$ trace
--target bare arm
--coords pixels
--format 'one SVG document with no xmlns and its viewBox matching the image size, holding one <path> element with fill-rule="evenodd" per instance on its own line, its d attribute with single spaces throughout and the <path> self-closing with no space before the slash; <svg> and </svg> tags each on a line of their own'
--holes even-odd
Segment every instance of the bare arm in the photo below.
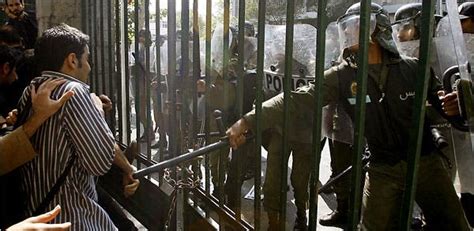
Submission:
<svg viewBox="0 0 474 231">
<path fill-rule="evenodd" d="M 120 148 L 116 143 L 115 145 L 115 155 L 113 163 L 119 167 L 123 172 L 123 178 L 124 194 L 127 198 L 128 197 L 134 194 L 138 187 L 140 183 L 138 179 L 134 179 L 133 177 L 133 173 L 135 170 L 129 162 Z"/>
<path fill-rule="evenodd" d="M 115 151 L 115 155 L 113 163 L 121 169 L 124 173 L 125 174 L 129 174 L 133 173 L 134 169 L 133 168 L 118 145 L 116 143 L 114 146 Z"/>
</svg>

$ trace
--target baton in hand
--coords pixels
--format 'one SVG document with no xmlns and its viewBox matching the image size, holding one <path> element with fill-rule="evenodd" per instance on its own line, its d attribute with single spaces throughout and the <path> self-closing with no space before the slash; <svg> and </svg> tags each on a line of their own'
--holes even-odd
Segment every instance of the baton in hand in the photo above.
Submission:
<svg viewBox="0 0 474 231">
<path fill-rule="evenodd" d="M 224 136 L 225 135 L 224 126 L 222 120 L 221 112 L 217 110 L 213 112 L 216 118 L 217 126 L 221 135 L 223 136 L 221 140 L 191 152 L 183 154 L 174 158 L 169 159 L 156 164 L 145 168 L 140 170 L 133 174 L 133 178 L 138 178 L 143 177 L 152 173 L 161 171 L 166 168 L 172 167 L 191 159 L 195 158 L 195 157 L 207 154 L 215 150 L 230 146 L 229 142 L 228 137 Z M 253 139 L 253 136 L 248 136 L 247 140 Z"/>
</svg>

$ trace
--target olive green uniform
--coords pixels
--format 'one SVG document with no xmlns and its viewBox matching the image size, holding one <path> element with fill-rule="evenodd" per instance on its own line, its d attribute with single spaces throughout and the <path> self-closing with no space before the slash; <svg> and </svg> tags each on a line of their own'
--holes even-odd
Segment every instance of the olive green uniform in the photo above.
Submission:
<svg viewBox="0 0 474 231">
<path fill-rule="evenodd" d="M 402 167 L 406 165 L 406 159 L 412 116 L 417 68 L 418 64 L 417 60 L 406 58 L 391 57 L 384 50 L 383 64 L 369 65 L 369 75 L 367 88 L 366 109 L 366 138 L 371 154 L 364 190 L 361 224 L 362 230 L 390 230 L 398 225 L 396 221 L 400 211 L 400 201 L 404 191 L 405 172 Z M 426 221 L 435 227 L 445 227 L 449 230 L 468 230 L 468 225 L 456 194 L 447 172 L 434 148 L 428 133 L 424 132 L 424 139 L 416 193 L 416 200 L 425 213 Z M 335 68 L 332 68 L 325 72 L 323 88 L 323 95 L 324 105 L 335 103 L 342 104 L 349 115 L 354 115 L 355 103 L 354 84 L 356 80 L 356 70 L 346 62 Z M 305 137 L 299 137 L 302 126 L 311 127 L 307 124 L 312 121 L 312 114 L 314 109 L 315 91 L 314 85 L 302 87 L 288 96 L 290 115 L 290 128 L 289 134 L 290 140 L 299 139 L 311 139 L 311 134 Z M 283 123 L 283 93 L 263 103 L 262 112 L 263 130 L 273 127 L 281 127 Z M 441 104 L 436 94 L 440 87 L 434 76 L 430 80 L 428 100 L 435 108 L 440 109 Z M 243 116 L 251 128 L 255 128 L 255 111 Z M 386 70 L 386 78 L 383 89 L 379 88 L 383 74 Z"/>
</svg>

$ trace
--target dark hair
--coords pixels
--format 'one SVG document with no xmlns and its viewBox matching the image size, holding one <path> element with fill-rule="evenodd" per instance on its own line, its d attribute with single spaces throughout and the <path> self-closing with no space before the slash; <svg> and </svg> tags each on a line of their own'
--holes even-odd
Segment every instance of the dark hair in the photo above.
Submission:
<svg viewBox="0 0 474 231">
<path fill-rule="evenodd" d="M 83 33 L 79 30 L 64 23 L 51 28 L 43 32 L 42 36 L 37 41 L 35 49 L 35 58 L 40 72 L 47 70 L 55 71 L 59 71 L 68 55 L 74 53 L 78 57 L 79 61 L 83 54 L 85 48 L 88 44 L 89 40 L 89 36 Z"/>
<path fill-rule="evenodd" d="M 21 37 L 15 28 L 9 25 L 2 25 L 4 26 L 0 26 L 0 42 L 9 46 L 20 44 L 21 46 L 22 42 L 22 38 Z"/>
<path fill-rule="evenodd" d="M 138 36 L 136 37 L 141 37 L 145 38 L 145 44 L 146 46 L 150 46 L 152 42 L 152 40 L 150 31 L 148 31 L 144 29 L 143 29 L 138 32 Z"/>
<path fill-rule="evenodd" d="M 19 59 L 21 55 L 19 52 L 5 45 L 0 45 L 0 66 L 2 66 L 7 63 L 9 64 L 10 68 L 10 73 L 6 74 L 8 75 L 13 71 L 14 67 L 16 67 Z"/>
</svg>

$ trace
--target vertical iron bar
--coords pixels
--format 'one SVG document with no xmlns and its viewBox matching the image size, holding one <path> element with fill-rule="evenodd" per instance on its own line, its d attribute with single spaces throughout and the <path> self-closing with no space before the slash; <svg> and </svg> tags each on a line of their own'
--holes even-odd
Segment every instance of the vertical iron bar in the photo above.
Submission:
<svg viewBox="0 0 474 231">
<path fill-rule="evenodd" d="M 171 102 L 169 106 L 170 111 L 169 117 L 170 115 L 170 137 L 169 141 L 170 145 L 170 153 L 172 158 L 178 155 L 177 151 L 179 150 L 177 146 L 176 127 L 177 123 L 176 110 L 176 87 L 175 83 L 176 77 L 176 2 L 173 0 L 168 0 L 168 39 L 168 81 L 169 85 L 168 96 L 169 101 Z"/>
<path fill-rule="evenodd" d="M 87 34 L 90 36 L 92 36 L 93 13 L 91 0 L 86 0 L 87 4 L 87 17 L 88 21 L 87 26 Z M 90 50 L 92 47 L 92 39 L 90 39 L 89 45 Z M 92 80 L 91 82 L 90 80 L 90 84 L 91 88 L 93 88 Z M 91 74 L 92 76 L 92 71 Z M 89 78 L 90 79 L 91 81 L 91 78 Z M 92 67 L 93 69 L 93 66 Z"/>
<path fill-rule="evenodd" d="M 193 142 L 194 145 L 196 145 L 196 134 L 198 130 L 197 124 L 198 120 L 197 96 L 197 91 L 196 84 L 199 79 L 201 75 L 200 64 L 200 45 L 199 34 L 200 36 L 199 29 L 199 19 L 198 0 L 193 0 L 193 34 L 192 32 L 193 38 L 193 76 L 191 84 L 191 93 L 193 97 L 192 106 L 193 116 L 191 124 L 190 138 Z M 203 119 L 205 118 L 200 118 Z"/>
<path fill-rule="evenodd" d="M 316 57 L 315 90 L 316 91 L 313 125 L 313 138 L 312 153 L 314 153 L 315 157 L 313 169 L 310 180 L 310 203 L 309 230 L 316 230 L 317 226 L 318 198 L 317 189 L 317 185 L 319 178 L 321 151 L 321 140 L 322 118 L 322 107 L 323 101 L 322 96 L 324 77 L 325 48 L 326 38 L 327 19 L 326 10 L 327 0 L 318 0 L 318 10 L 317 27 L 318 29 L 316 47 L 317 54 Z"/>
<path fill-rule="evenodd" d="M 127 118 L 128 122 L 128 117 L 124 118 L 122 112 L 123 114 L 123 101 L 128 101 L 128 98 L 124 98 L 122 94 L 122 66 L 121 33 L 120 0 L 116 0 L 115 3 L 115 42 L 116 46 L 115 48 L 116 66 L 115 85 L 117 97 L 116 104 L 118 116 L 118 122 L 117 120 L 118 128 L 118 134 L 120 142 L 125 142 L 123 128 L 123 122 L 125 118 Z M 115 122 L 115 117 L 114 120 Z"/>
<path fill-rule="evenodd" d="M 279 222 L 281 230 L 285 230 L 286 220 L 287 181 L 288 169 L 288 159 L 290 151 L 288 141 L 289 143 L 289 135 L 288 137 L 290 113 L 289 108 L 289 97 L 291 89 L 292 74 L 293 46 L 294 17 L 294 0 L 288 0 L 287 5 L 286 23 L 285 46 L 285 61 L 284 84 L 284 110 L 283 139 L 283 151 L 281 157 L 281 163 L 280 170 L 281 168 L 280 191 L 280 207 Z"/>
<path fill-rule="evenodd" d="M 178 146 L 177 127 L 178 123 L 176 109 L 176 87 L 175 83 L 177 77 L 176 74 L 176 4 L 175 0 L 168 0 L 168 39 L 169 37 L 168 44 L 168 89 L 169 111 L 169 151 L 171 157 L 177 157 L 179 148 Z M 172 178 L 176 179 L 177 175 L 174 171 Z M 175 224 L 170 227 L 176 227 L 176 222 L 169 222 L 172 224 Z"/>
<path fill-rule="evenodd" d="M 223 59 L 222 61 L 223 65 L 222 74 L 224 82 L 229 80 L 228 72 L 229 58 L 229 45 L 230 43 L 229 38 L 230 28 L 230 0 L 223 0 L 224 4 L 223 27 Z M 224 200 L 225 194 L 225 186 L 224 188 L 225 180 L 226 168 L 224 167 L 226 164 L 224 160 L 228 158 L 221 155 L 219 157 L 219 203 L 220 207 L 224 207 L 225 198 Z M 229 98 L 227 94 L 224 94 L 223 98 L 225 103 L 224 104 L 226 108 L 229 103 Z M 223 92 L 229 92 L 229 88 L 227 84 L 223 84 Z M 228 116 L 227 113 L 223 113 L 222 117 L 223 121 L 227 121 Z"/>
<path fill-rule="evenodd" d="M 230 17 L 230 0 L 224 0 L 224 6 L 223 37 L 223 59 L 222 61 L 223 65 L 222 74 L 224 82 L 229 81 L 228 71 L 229 57 L 229 33 L 230 27 L 229 29 Z M 219 205 L 222 209 L 224 207 L 225 199 L 225 189 L 224 185 L 225 181 L 226 168 L 224 166 L 226 165 L 225 161 L 228 155 L 223 156 L 221 152 L 218 158 L 219 158 L 219 173 L 218 177 L 219 193 Z M 229 98 L 227 93 L 230 89 L 226 83 L 224 83 L 223 88 L 224 96 L 223 94 L 224 102 L 224 107 L 228 107 L 229 102 Z M 223 121 L 227 121 L 228 115 L 225 113 L 223 113 L 222 116 Z M 219 223 L 221 224 L 222 218 Z"/>
<path fill-rule="evenodd" d="M 351 202 L 350 223 L 349 230 L 356 230 L 359 223 L 361 202 L 361 186 L 362 164 L 362 154 L 364 150 L 365 142 L 365 124 L 366 102 L 367 85 L 368 65 L 369 30 L 371 2 L 370 0 L 362 0 L 360 5 L 359 47 L 357 79 L 357 87 L 355 120 L 356 122 L 354 131 L 354 141 L 355 143 L 352 161 L 352 186 L 351 188 L 352 192 L 350 200 Z"/>
<path fill-rule="evenodd" d="M 200 147 L 200 143 L 197 138 L 197 132 L 200 131 L 200 126 L 198 127 L 198 114 L 200 113 L 198 110 L 198 104 L 197 81 L 201 78 L 200 62 L 201 64 L 200 57 L 201 59 L 200 50 L 200 42 L 199 35 L 200 37 L 199 28 L 199 5 L 198 0 L 193 0 L 193 18 L 192 22 L 193 28 L 193 56 L 192 54 L 193 62 L 193 75 L 191 78 L 191 95 L 193 96 L 192 103 L 192 115 L 189 138 L 192 142 L 190 143 L 194 146 L 190 147 L 194 149 L 197 147 Z M 202 178 L 201 169 L 201 161 L 196 163 L 198 172 L 196 172 L 197 176 L 195 175 L 194 179 Z M 204 122 L 204 119 L 201 114 L 200 123 Z M 194 207 L 198 207 L 197 203 L 194 203 Z M 197 198 L 192 199 L 196 200 Z"/>
<path fill-rule="evenodd" d="M 93 35 L 91 41 L 93 43 L 92 48 L 93 46 L 93 74 L 94 72 L 93 79 L 94 84 L 93 87 L 93 92 L 97 92 L 99 89 L 98 67 L 98 51 L 97 47 L 98 43 L 97 40 L 98 38 L 97 33 L 98 35 L 97 23 L 92 23 L 93 27 Z M 96 22 L 97 18 L 97 1 L 93 1 L 93 22 Z"/>
<path fill-rule="evenodd" d="M 98 41 L 97 45 L 101 44 L 100 45 L 100 57 L 101 69 L 100 71 L 101 75 L 99 79 L 100 86 L 100 90 L 98 89 L 97 93 L 104 94 L 106 93 L 106 87 L 105 89 L 106 84 L 105 71 L 105 52 L 104 23 L 104 2 L 105 1 L 101 0 L 99 2 L 99 9 L 100 13 L 99 17 L 99 34 L 100 44 Z"/>
<path fill-rule="evenodd" d="M 181 55 L 181 65 L 179 76 L 180 82 L 176 85 L 180 93 L 179 97 L 179 101 L 181 104 L 178 116 L 178 125 L 179 123 L 178 138 L 179 142 L 178 145 L 179 155 L 190 147 L 185 147 L 186 144 L 184 138 L 185 131 L 182 131 L 188 126 L 184 126 L 188 118 L 187 114 L 187 104 L 188 100 L 184 97 L 189 95 L 188 93 L 191 86 L 191 80 L 189 74 L 189 0 L 182 0 L 181 15 Z M 186 194 L 181 190 L 178 195 L 179 195 L 177 205 L 177 216 L 178 224 L 182 225 L 184 220 L 183 211 Z M 181 230 L 183 228 L 180 226 L 176 227 Z M 184 172 L 182 172 L 183 178 L 184 176 Z M 189 136 L 189 129 L 188 134 Z"/>
<path fill-rule="evenodd" d="M 108 56 L 108 72 L 105 78 L 109 79 L 108 80 L 108 89 L 106 94 L 110 97 L 113 101 L 115 97 L 114 84 L 116 77 L 114 70 L 113 61 L 113 47 L 112 43 L 113 41 L 112 34 L 113 24 L 112 26 L 113 9 L 112 4 L 114 4 L 114 1 L 110 1 L 110 6 L 107 7 L 107 34 L 108 40 L 107 44 Z M 110 129 L 111 129 L 115 138 L 117 134 L 115 120 L 116 110 L 116 105 L 117 104 L 113 103 L 111 112 L 108 116 Z"/>
<path fill-rule="evenodd" d="M 161 45 L 160 47 L 161 41 L 161 20 L 160 15 L 161 17 L 160 0 L 155 1 L 155 10 L 156 14 L 155 21 L 155 29 L 156 33 L 155 42 L 155 64 L 152 64 L 156 66 L 155 72 L 158 85 L 156 89 L 151 89 L 155 91 L 156 97 L 152 100 L 156 101 L 155 103 L 157 106 L 153 110 L 157 109 L 159 115 L 158 121 L 155 121 L 156 127 L 159 127 L 159 141 L 166 139 L 166 135 L 164 132 L 164 120 L 162 108 L 162 97 L 161 92 L 162 94 L 161 77 Z M 161 156 L 159 155 L 164 153 L 164 148 L 161 142 L 159 144 L 159 150 L 157 154 L 159 159 L 157 160 L 161 162 Z M 158 178 L 161 179 L 161 176 Z"/>
<path fill-rule="evenodd" d="M 238 47 L 238 56 L 237 75 L 236 104 L 238 117 L 241 117 L 243 114 L 243 107 L 244 87 L 244 82 L 246 78 L 244 67 L 244 54 L 246 51 L 244 50 L 245 28 L 245 0 L 239 0 L 238 7 Z M 241 220 L 241 181 L 242 161 L 244 157 L 242 155 L 242 151 L 238 150 L 232 150 L 232 158 L 236 158 L 236 162 L 235 175 L 237 180 L 235 181 L 236 185 L 232 188 L 235 189 L 234 195 L 236 200 L 235 207 L 235 214 L 236 219 Z"/>
<path fill-rule="evenodd" d="M 210 92 L 211 58 L 211 45 L 212 27 L 211 23 L 212 15 L 212 0 L 207 0 L 206 5 L 206 40 L 205 45 L 206 49 L 205 54 L 205 75 L 206 89 L 206 93 Z M 205 174 L 206 178 L 205 183 L 205 190 L 207 195 L 210 196 L 210 172 L 209 167 L 210 159 L 208 155 L 205 155 Z M 209 103 L 207 99 L 205 103 L 206 104 L 205 109 L 205 132 L 206 136 L 205 139 L 207 145 L 210 141 L 209 131 L 210 117 L 210 112 L 208 109 L 208 105 Z"/>
<path fill-rule="evenodd" d="M 81 3 L 81 11 L 82 15 L 81 20 L 81 30 L 86 34 L 90 33 L 87 30 L 87 21 L 88 17 L 87 6 L 87 0 L 82 0 Z"/>
<path fill-rule="evenodd" d="M 418 166 L 422 144 L 423 128 L 424 124 L 426 104 L 425 103 L 427 96 L 428 86 L 430 78 L 430 64 L 429 66 L 430 49 L 432 38 L 432 34 L 434 23 L 434 12 L 435 0 L 423 0 L 422 6 L 421 25 L 426 25 L 421 28 L 420 47 L 420 59 L 417 73 L 424 78 L 417 78 L 413 116 L 410 135 L 410 144 L 408 149 L 407 164 L 406 187 L 403 197 L 403 201 L 401 215 L 401 225 L 400 230 L 410 230 L 413 204 L 415 196 L 418 170 Z"/>
<path fill-rule="evenodd" d="M 165 123 L 165 118 L 163 115 L 163 100 L 162 93 L 163 91 L 161 81 L 162 83 L 161 66 L 161 46 L 156 46 L 156 60 L 155 58 L 156 66 L 156 70 L 158 85 L 156 91 L 157 108 L 159 115 L 162 115 L 159 117 L 159 121 L 155 121 L 159 127 L 159 141 L 166 140 Z M 161 13 L 160 2 L 159 0 L 155 2 L 156 10 L 156 20 L 155 24 L 157 36 L 160 36 L 158 41 L 161 42 Z M 166 147 L 161 141 L 159 147 L 158 157 L 158 161 L 162 161 Z M 161 179 L 161 174 L 159 174 L 159 179 Z"/>
<path fill-rule="evenodd" d="M 124 57 L 125 85 L 125 95 L 126 105 L 125 109 L 127 122 L 126 130 L 127 138 L 127 143 L 130 143 L 131 139 L 131 115 L 130 110 L 131 112 L 130 97 L 130 64 L 129 66 L 130 60 L 129 61 L 130 43 L 129 39 L 128 22 L 129 19 L 128 14 L 128 0 L 123 0 L 123 19 L 124 41 Z"/>
<path fill-rule="evenodd" d="M 139 40 L 138 36 L 140 23 L 139 22 L 139 0 L 134 0 L 134 43 L 135 51 L 134 64 L 135 62 L 134 71 L 135 93 L 134 98 L 135 96 L 135 102 L 136 124 L 136 138 L 139 142 L 141 131 L 141 117 L 140 113 L 141 107 L 140 93 L 138 93 L 142 90 L 139 86 L 140 70 L 138 64 L 140 62 L 139 57 L 141 56 L 139 48 Z M 147 141 L 148 139 L 147 132 L 146 131 L 142 133 L 144 137 Z M 141 152 L 141 145 L 138 145 L 139 152 Z M 144 130 L 146 130 L 146 125 L 147 124 L 143 124 Z M 140 163 L 138 163 L 138 168 L 140 168 Z"/>
<path fill-rule="evenodd" d="M 151 95 L 150 86 L 151 78 L 150 73 L 151 75 L 150 68 L 150 45 L 148 39 L 148 35 L 150 35 L 150 39 L 151 41 L 151 36 L 149 20 L 150 15 L 149 12 L 149 8 L 150 0 L 145 0 L 145 4 L 144 8 L 145 12 L 145 29 L 146 33 L 145 50 L 145 67 L 144 80 L 144 85 L 145 89 L 141 89 L 145 91 L 146 106 L 145 107 L 146 123 L 144 131 L 146 134 L 147 139 L 146 140 L 146 150 L 147 160 L 151 160 L 151 155 L 150 140 L 148 136 L 150 135 L 149 130 L 153 131 L 153 127 L 152 123 L 151 114 L 152 109 L 151 106 L 151 100 L 150 93 Z M 154 136 L 154 134 L 151 135 Z"/>
<path fill-rule="evenodd" d="M 260 230 L 261 224 L 261 170 L 261 158 L 262 132 L 262 114 L 263 90 L 264 70 L 263 72 L 264 65 L 265 27 L 266 0 L 259 0 L 258 11 L 258 27 L 257 29 L 258 33 L 257 50 L 257 66 L 256 97 L 255 107 L 256 113 L 256 137 L 257 159 L 257 163 L 255 167 L 255 172 L 254 195 L 255 198 L 254 203 L 254 226 L 255 230 Z"/>
<path fill-rule="evenodd" d="M 191 83 L 191 79 L 189 75 L 189 59 L 190 55 L 189 46 L 189 25 L 190 21 L 189 16 L 189 0 L 182 0 L 181 19 L 181 55 L 181 66 L 179 75 L 180 83 L 177 87 L 180 88 L 181 95 L 183 96 L 181 100 L 182 105 L 180 110 L 181 114 L 179 115 L 182 120 L 182 125 L 186 123 L 186 121 L 189 117 L 186 109 L 187 107 L 188 99 L 185 99 L 184 96 L 189 96 L 189 91 L 192 86 Z M 181 148 L 184 148 L 184 133 L 180 131 Z M 180 149 L 180 153 L 185 150 Z M 189 136 L 189 129 L 188 134 Z"/>
</svg>

